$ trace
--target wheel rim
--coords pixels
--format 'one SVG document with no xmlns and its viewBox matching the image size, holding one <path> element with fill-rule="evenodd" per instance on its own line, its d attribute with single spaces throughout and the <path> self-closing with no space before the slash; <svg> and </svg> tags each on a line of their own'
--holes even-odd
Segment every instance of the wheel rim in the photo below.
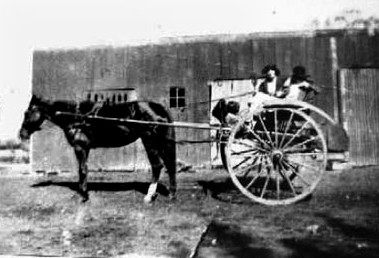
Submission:
<svg viewBox="0 0 379 258">
<path fill-rule="evenodd" d="M 255 201 L 270 205 L 281 205 L 293 203 L 303 199 L 311 194 L 321 179 L 325 170 L 327 158 L 327 151 L 326 142 L 321 130 L 315 121 L 309 116 L 303 112 L 295 109 L 275 107 L 276 108 L 267 108 L 259 114 L 255 115 L 253 121 L 242 120 L 232 129 L 225 152 L 228 171 L 234 183 L 244 195 Z"/>
</svg>

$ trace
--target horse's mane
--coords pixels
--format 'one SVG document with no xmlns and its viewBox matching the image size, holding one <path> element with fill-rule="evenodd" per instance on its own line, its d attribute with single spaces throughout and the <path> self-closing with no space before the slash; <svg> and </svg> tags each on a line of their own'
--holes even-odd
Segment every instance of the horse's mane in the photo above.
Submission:
<svg viewBox="0 0 379 258">
<path fill-rule="evenodd" d="M 172 122 L 173 120 L 171 115 L 169 111 L 161 104 L 157 102 L 145 100 L 137 100 L 128 102 L 118 103 L 101 103 L 88 100 L 80 101 L 81 102 L 70 100 L 50 100 L 34 95 L 33 96 L 31 102 L 41 105 L 43 107 L 52 111 L 62 111 L 74 113 L 80 112 L 80 113 L 84 114 L 88 113 L 92 111 L 97 107 L 106 108 L 112 108 L 121 109 L 129 107 L 131 105 L 137 105 L 140 103 L 144 103 L 148 105 L 150 109 L 159 116 L 168 118 L 170 120 L 167 122 Z"/>
</svg>

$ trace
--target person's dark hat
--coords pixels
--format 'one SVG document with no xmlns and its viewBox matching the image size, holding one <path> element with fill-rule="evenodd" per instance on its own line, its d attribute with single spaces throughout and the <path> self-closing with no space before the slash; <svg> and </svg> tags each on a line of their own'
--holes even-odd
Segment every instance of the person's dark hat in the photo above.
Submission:
<svg viewBox="0 0 379 258">
<path fill-rule="evenodd" d="M 299 80 L 306 80 L 311 76 L 307 74 L 306 71 L 305 67 L 301 66 L 295 66 L 293 69 L 292 78 Z"/>
<path fill-rule="evenodd" d="M 261 73 L 263 74 L 261 75 L 266 75 L 269 70 L 274 70 L 277 77 L 278 76 L 280 75 L 280 71 L 276 65 L 274 64 L 270 64 L 268 65 L 267 65 L 263 68 Z"/>
</svg>

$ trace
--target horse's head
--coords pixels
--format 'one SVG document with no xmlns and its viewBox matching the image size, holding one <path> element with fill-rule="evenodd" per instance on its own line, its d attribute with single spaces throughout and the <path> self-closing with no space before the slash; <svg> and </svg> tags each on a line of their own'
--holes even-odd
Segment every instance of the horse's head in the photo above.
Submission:
<svg viewBox="0 0 379 258">
<path fill-rule="evenodd" d="M 37 97 L 33 96 L 29 104 L 29 108 L 25 111 L 24 116 L 24 120 L 23 120 L 21 128 L 19 132 L 19 137 L 23 140 L 28 140 L 33 133 L 39 130 L 40 130 L 40 126 L 41 126 L 46 117 L 46 115 L 40 101 Z"/>
</svg>

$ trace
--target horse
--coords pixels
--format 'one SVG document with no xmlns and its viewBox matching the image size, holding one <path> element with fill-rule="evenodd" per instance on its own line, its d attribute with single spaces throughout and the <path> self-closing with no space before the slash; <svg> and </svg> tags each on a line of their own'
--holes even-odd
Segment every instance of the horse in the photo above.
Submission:
<svg viewBox="0 0 379 258">
<path fill-rule="evenodd" d="M 134 101 L 115 104 L 95 102 L 88 100 L 80 102 L 70 101 L 52 101 L 33 95 L 27 109 L 24 114 L 24 118 L 19 133 L 20 140 L 28 140 L 33 133 L 40 130 L 43 122 L 48 120 L 62 129 L 69 144 L 73 147 L 78 164 L 79 182 L 79 193 L 82 197 L 83 202 L 87 201 L 89 197 L 87 186 L 87 176 L 88 172 L 87 161 L 91 149 L 100 148 L 111 148 L 125 146 L 140 138 L 144 146 L 152 171 L 152 178 L 147 193 L 144 198 L 145 203 L 151 203 L 157 196 L 157 188 L 161 170 L 165 167 L 169 177 L 169 195 L 171 200 L 175 200 L 176 188 L 176 157 L 175 128 L 164 124 L 174 122 L 168 110 L 161 104 L 150 101 Z M 111 118 L 115 120 L 122 119 L 138 120 L 144 123 L 111 122 L 95 118 L 97 117 Z"/>
</svg>

